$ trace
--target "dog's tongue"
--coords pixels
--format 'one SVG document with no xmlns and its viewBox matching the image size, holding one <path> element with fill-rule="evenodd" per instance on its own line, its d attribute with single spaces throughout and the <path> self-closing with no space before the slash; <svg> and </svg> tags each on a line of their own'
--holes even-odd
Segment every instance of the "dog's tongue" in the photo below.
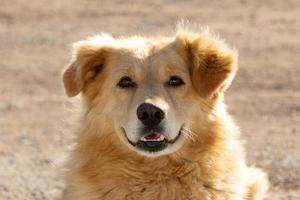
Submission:
<svg viewBox="0 0 300 200">
<path fill-rule="evenodd" d="M 155 133 L 152 133 L 148 134 L 146 137 L 145 135 L 145 139 L 153 140 L 154 139 L 159 139 L 160 137 L 160 135 Z"/>
</svg>

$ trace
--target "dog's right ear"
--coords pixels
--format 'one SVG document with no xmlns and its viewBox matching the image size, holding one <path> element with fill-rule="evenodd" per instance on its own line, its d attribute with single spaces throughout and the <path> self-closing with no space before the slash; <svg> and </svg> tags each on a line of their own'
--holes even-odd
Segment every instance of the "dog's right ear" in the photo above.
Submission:
<svg viewBox="0 0 300 200">
<path fill-rule="evenodd" d="M 105 63 L 105 59 L 111 48 L 106 42 L 102 43 L 103 37 L 98 37 L 87 40 L 78 42 L 73 45 L 73 57 L 70 64 L 68 65 L 63 74 L 63 81 L 66 93 L 70 97 L 75 96 L 81 92 L 84 87 L 86 82 L 94 78 L 98 74 L 100 73 Z"/>
</svg>

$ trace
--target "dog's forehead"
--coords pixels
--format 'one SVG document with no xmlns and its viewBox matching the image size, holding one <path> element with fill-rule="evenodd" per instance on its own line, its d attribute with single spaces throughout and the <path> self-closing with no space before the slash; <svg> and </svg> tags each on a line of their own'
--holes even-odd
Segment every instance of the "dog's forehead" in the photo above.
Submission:
<svg viewBox="0 0 300 200">
<path fill-rule="evenodd" d="M 120 41 L 122 48 L 121 47 L 122 51 L 121 54 L 124 58 L 125 55 L 128 59 L 129 56 L 133 58 L 139 59 L 143 59 L 148 56 L 150 51 L 151 51 L 153 44 L 146 38 L 144 38 L 135 36 L 133 37 L 128 38 L 124 39 L 121 39 Z"/>
<path fill-rule="evenodd" d="M 124 55 L 131 56 L 138 59 L 144 60 L 149 57 L 161 53 L 168 53 L 161 50 L 173 42 L 168 38 L 148 38 L 136 36 L 120 39 L 118 40 L 120 44 L 121 50 L 123 50 L 122 54 Z"/>
<path fill-rule="evenodd" d="M 150 38 L 132 37 L 120 41 L 122 44 L 122 48 L 120 48 L 118 59 L 118 64 L 122 69 L 124 65 L 127 69 L 132 68 L 138 70 L 145 70 L 145 68 L 155 70 L 161 70 L 165 69 L 176 68 L 184 66 L 184 61 L 180 55 L 179 56 L 178 50 L 175 44 L 171 38 Z"/>
</svg>

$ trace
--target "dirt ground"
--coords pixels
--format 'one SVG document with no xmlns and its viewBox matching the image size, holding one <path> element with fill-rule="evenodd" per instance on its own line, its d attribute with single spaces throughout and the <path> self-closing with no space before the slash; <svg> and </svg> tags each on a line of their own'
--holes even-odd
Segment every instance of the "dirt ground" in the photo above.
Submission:
<svg viewBox="0 0 300 200">
<path fill-rule="evenodd" d="M 178 0 L 126 1 L 92 0 L 88 1 L 74 0 L 31 1 L 27 0 L 0 0 L 0 200 L 48 200 L 55 199 L 59 196 L 63 186 L 60 170 L 70 144 L 70 115 L 68 111 L 73 109 L 72 102 L 76 103 L 78 99 L 70 101 L 65 97 L 61 82 L 60 73 L 70 57 L 71 43 L 91 35 L 102 32 L 108 32 L 116 36 L 140 33 L 146 35 L 167 33 L 174 29 L 176 21 L 183 19 L 203 25 L 207 25 L 217 32 L 239 50 L 239 71 L 236 78 L 227 94 L 226 100 L 230 111 L 240 126 L 247 150 L 248 163 L 264 168 L 269 173 L 271 188 L 268 200 L 300 200 L 300 38 L 300 0 L 255 0 L 251 1 L 243 0 L 219 1 L 215 0 L 205 1 L 194 0 L 190 1 Z"/>
</svg>

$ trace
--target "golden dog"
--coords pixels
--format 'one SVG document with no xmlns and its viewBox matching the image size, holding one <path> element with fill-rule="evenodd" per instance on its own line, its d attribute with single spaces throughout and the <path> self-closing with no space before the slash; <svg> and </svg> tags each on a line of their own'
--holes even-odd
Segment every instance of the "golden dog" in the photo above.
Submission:
<svg viewBox="0 0 300 200">
<path fill-rule="evenodd" d="M 67 95 L 71 97 L 81 93 L 83 98 L 84 110 L 77 132 L 76 139 L 77 144 L 70 162 L 66 180 L 67 184 L 63 196 L 64 200 L 119 200 L 123 199 L 160 200 L 190 199 L 201 200 L 258 200 L 264 198 L 268 185 L 265 174 L 257 168 L 246 166 L 243 149 L 238 138 L 238 129 L 227 113 L 223 103 L 223 94 L 230 84 L 237 69 L 237 53 L 226 45 L 223 41 L 208 31 L 193 31 L 183 27 L 170 37 L 143 38 L 138 36 L 116 39 L 107 34 L 102 34 L 74 44 L 74 57 L 62 76 Z"/>
</svg>

